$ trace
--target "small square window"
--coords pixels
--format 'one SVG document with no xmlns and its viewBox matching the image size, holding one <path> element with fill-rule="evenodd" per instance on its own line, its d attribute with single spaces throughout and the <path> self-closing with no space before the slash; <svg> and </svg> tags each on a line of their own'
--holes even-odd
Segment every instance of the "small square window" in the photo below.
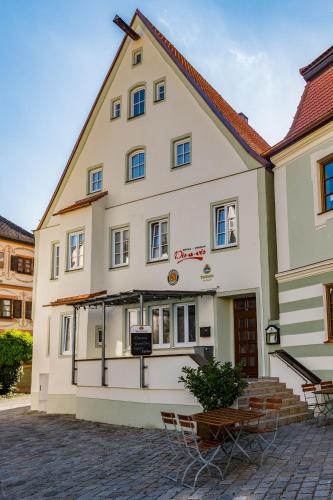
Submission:
<svg viewBox="0 0 333 500">
<path fill-rule="evenodd" d="M 173 152 L 173 166 L 174 168 L 190 164 L 191 162 L 191 141 L 190 137 L 188 137 L 180 140 L 174 141 Z"/>
<path fill-rule="evenodd" d="M 142 61 L 142 49 L 139 49 L 133 52 L 133 66 L 135 66 L 141 63 Z"/>
<path fill-rule="evenodd" d="M 154 86 L 154 101 L 157 102 L 164 101 L 165 99 L 166 93 L 166 89 L 165 82 L 163 79 L 162 81 L 156 82 Z"/>
<path fill-rule="evenodd" d="M 111 119 L 115 119 L 120 117 L 121 115 L 121 103 L 120 99 L 116 99 L 112 101 L 111 108 Z"/>
<path fill-rule="evenodd" d="M 95 193 L 101 191 L 102 189 L 102 168 L 97 168 L 89 171 L 89 194 Z"/>
</svg>

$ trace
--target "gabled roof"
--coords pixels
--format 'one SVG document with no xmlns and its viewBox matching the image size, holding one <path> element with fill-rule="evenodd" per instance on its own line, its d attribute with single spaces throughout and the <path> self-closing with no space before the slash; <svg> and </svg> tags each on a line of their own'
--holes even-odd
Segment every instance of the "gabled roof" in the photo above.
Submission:
<svg viewBox="0 0 333 500">
<path fill-rule="evenodd" d="M 276 153 L 333 119 L 333 45 L 308 65 L 300 69 L 301 74 L 307 82 L 305 87 L 291 126 L 285 138 L 264 154 L 264 156 L 270 156 Z"/>
<path fill-rule="evenodd" d="M 29 232 L 24 229 L 1 216 L 0 217 L 0 239 L 2 238 L 6 240 L 23 243 L 34 246 L 34 238 L 33 234 Z"/>
<path fill-rule="evenodd" d="M 263 165 L 268 165 L 269 162 L 260 155 L 269 148 L 269 144 L 249 125 L 247 121 L 234 110 L 223 98 L 202 76 L 158 29 L 143 15 L 137 8 L 131 22 L 131 27 L 137 15 L 144 25 L 173 61 L 191 84 L 208 105 L 215 114 L 248 153 Z M 40 229 L 46 217 L 57 194 L 86 129 L 105 87 L 128 35 L 125 35 L 101 87 L 79 136 L 49 204 L 39 224 L 37 229 Z"/>
</svg>

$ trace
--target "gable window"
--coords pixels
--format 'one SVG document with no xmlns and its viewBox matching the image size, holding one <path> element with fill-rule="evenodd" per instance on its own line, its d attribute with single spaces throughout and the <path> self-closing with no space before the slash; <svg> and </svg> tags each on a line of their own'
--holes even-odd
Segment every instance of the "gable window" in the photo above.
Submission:
<svg viewBox="0 0 333 500">
<path fill-rule="evenodd" d="M 322 211 L 328 211 L 333 209 L 333 160 L 327 163 L 322 165 Z"/>
<path fill-rule="evenodd" d="M 141 48 L 136 50 L 133 53 L 133 57 L 132 62 L 133 66 L 135 66 L 141 63 L 143 58 L 142 50 Z"/>
<path fill-rule="evenodd" d="M 231 202 L 222 205 L 218 205 L 213 207 L 214 213 L 213 212 L 214 234 L 214 249 L 230 247 L 237 245 L 237 213 L 236 202 Z"/>
<path fill-rule="evenodd" d="M 112 267 L 120 267 L 127 266 L 129 262 L 129 227 L 124 227 L 119 229 L 115 229 L 111 231 L 111 243 L 112 249 L 111 247 L 112 259 Z"/>
<path fill-rule="evenodd" d="M 326 288 L 327 292 L 327 316 L 328 332 L 328 336 L 329 340 L 333 340 L 333 283 L 332 285 L 328 285 Z"/>
<path fill-rule="evenodd" d="M 102 190 L 102 169 L 103 168 L 99 167 L 88 171 L 90 172 L 89 173 L 89 194 L 98 192 Z"/>
<path fill-rule="evenodd" d="M 26 301 L 25 304 L 25 319 L 27 319 L 31 320 L 32 318 L 32 302 L 30 301 Z"/>
<path fill-rule="evenodd" d="M 191 345 L 195 344 L 196 340 L 196 311 L 195 304 L 177 304 L 173 307 L 175 307 L 174 321 L 175 321 L 174 327 L 175 333 L 175 345 Z"/>
<path fill-rule="evenodd" d="M 131 341 L 131 334 L 130 336 L 131 327 L 134 326 L 140 325 L 140 310 L 141 309 L 137 308 L 126 309 L 126 345 L 130 347 Z M 146 325 L 146 311 L 144 308 L 143 313 L 143 324 Z"/>
<path fill-rule="evenodd" d="M 61 331 L 61 342 L 60 351 L 62 355 L 70 355 L 72 351 L 72 316 L 67 314 L 62 316 Z"/>
<path fill-rule="evenodd" d="M 170 347 L 170 310 L 168 306 L 159 306 L 157 307 L 151 307 L 150 311 L 151 315 L 150 321 L 152 328 L 152 339 L 153 345 L 161 347 Z"/>
<path fill-rule="evenodd" d="M 190 164 L 191 162 L 191 137 L 187 137 L 180 140 L 173 141 L 173 167 L 178 167 Z"/>
<path fill-rule="evenodd" d="M 149 223 L 149 260 L 150 262 L 168 259 L 168 219 L 160 219 L 162 220 L 153 221 Z"/>
<path fill-rule="evenodd" d="M 9 299 L 0 299 L 0 318 L 11 318 L 12 316 L 12 301 Z"/>
<path fill-rule="evenodd" d="M 144 177 L 145 175 L 145 151 L 143 150 L 137 150 L 128 155 L 128 180 L 130 181 L 139 179 Z"/>
<path fill-rule="evenodd" d="M 111 104 L 111 119 L 115 119 L 120 117 L 121 113 L 121 102 L 120 98 L 116 98 L 118 99 L 114 99 Z"/>
<path fill-rule="evenodd" d="M 11 256 L 11 270 L 21 274 L 33 275 L 34 264 L 34 260 L 32 258 L 26 257 L 15 256 Z"/>
<path fill-rule="evenodd" d="M 4 252 L 0 252 L 0 269 L 3 269 L 4 267 Z"/>
<path fill-rule="evenodd" d="M 142 115 L 145 113 L 145 88 L 143 87 L 138 87 L 131 91 L 130 96 L 130 117 L 134 117 Z"/>
<path fill-rule="evenodd" d="M 157 102 L 164 101 L 165 99 L 165 82 L 166 81 L 162 80 L 157 82 L 154 84 L 154 101 Z"/>
<path fill-rule="evenodd" d="M 51 272 L 51 279 L 57 279 L 59 276 L 60 253 L 60 244 L 61 243 L 57 242 L 52 244 L 52 258 L 51 267 L 52 265 Z"/>
<path fill-rule="evenodd" d="M 68 234 L 68 255 L 67 270 L 72 270 L 79 269 L 83 268 L 84 250 L 84 231 L 76 231 Z"/>
</svg>

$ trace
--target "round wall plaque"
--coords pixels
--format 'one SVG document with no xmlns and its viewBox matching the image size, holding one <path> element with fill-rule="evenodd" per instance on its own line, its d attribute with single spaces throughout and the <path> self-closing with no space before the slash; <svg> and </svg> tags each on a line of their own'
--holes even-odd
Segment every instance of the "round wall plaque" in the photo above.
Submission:
<svg viewBox="0 0 333 500">
<path fill-rule="evenodd" d="M 179 279 L 179 274 L 177 270 L 173 269 L 169 271 L 167 278 L 169 285 L 171 285 L 172 286 L 177 284 Z"/>
</svg>

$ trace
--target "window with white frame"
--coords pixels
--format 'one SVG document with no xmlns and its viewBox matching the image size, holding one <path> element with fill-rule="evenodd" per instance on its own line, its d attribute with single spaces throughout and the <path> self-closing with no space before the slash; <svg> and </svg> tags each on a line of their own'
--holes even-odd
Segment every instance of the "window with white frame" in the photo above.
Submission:
<svg viewBox="0 0 333 500">
<path fill-rule="evenodd" d="M 130 181 L 139 179 L 144 177 L 145 175 L 145 151 L 143 150 L 137 150 L 128 155 L 128 180 Z"/>
<path fill-rule="evenodd" d="M 84 252 L 84 231 L 76 231 L 68 234 L 68 258 L 67 269 L 70 270 L 80 269 L 83 268 Z"/>
<path fill-rule="evenodd" d="M 165 100 L 166 89 L 164 80 L 162 80 L 160 81 L 155 83 L 154 86 L 154 100 L 155 102 L 159 102 Z"/>
<path fill-rule="evenodd" d="M 111 108 L 111 118 L 114 119 L 119 118 L 121 114 L 121 103 L 120 99 L 115 99 L 112 101 Z"/>
<path fill-rule="evenodd" d="M 161 347 L 170 347 L 170 310 L 169 306 L 155 306 L 150 308 L 150 322 L 152 329 L 152 339 L 153 345 Z"/>
<path fill-rule="evenodd" d="M 60 242 L 56 242 L 52 244 L 52 259 L 51 263 L 52 267 L 51 272 L 51 279 L 56 279 L 59 277 L 60 263 Z"/>
<path fill-rule="evenodd" d="M 128 226 L 122 228 L 111 230 L 111 254 L 112 258 L 111 267 L 120 267 L 127 266 L 129 262 L 129 230 Z"/>
<path fill-rule="evenodd" d="M 192 345 L 196 343 L 196 311 L 195 304 L 176 304 L 174 307 L 174 320 L 175 342 L 176 345 Z"/>
<path fill-rule="evenodd" d="M 138 87 L 131 91 L 130 98 L 130 116 L 133 117 L 139 116 L 145 113 L 145 87 Z"/>
<path fill-rule="evenodd" d="M 132 61 L 134 67 L 142 62 L 142 48 L 139 49 L 134 51 L 133 54 L 133 59 Z"/>
<path fill-rule="evenodd" d="M 70 355 L 72 352 L 72 316 L 67 314 L 62 316 L 61 335 L 61 354 L 64 355 Z"/>
<path fill-rule="evenodd" d="M 102 190 L 102 169 L 103 168 L 99 167 L 88 171 L 90 172 L 89 173 L 89 194 L 98 192 Z"/>
<path fill-rule="evenodd" d="M 129 308 L 131 309 L 126 309 L 126 345 L 130 347 L 131 341 L 131 334 L 130 336 L 131 327 L 134 326 L 140 325 L 140 309 L 138 308 Z M 143 313 L 143 323 L 145 326 L 146 322 L 146 311 L 144 308 Z"/>
<path fill-rule="evenodd" d="M 174 141 L 173 146 L 173 167 L 178 167 L 186 165 L 191 163 L 191 137 L 187 137 L 180 140 Z"/>
<path fill-rule="evenodd" d="M 237 245 L 237 209 L 236 202 L 230 202 L 222 205 L 214 206 L 214 248 L 218 249 L 219 248 L 231 247 Z"/>
<path fill-rule="evenodd" d="M 168 219 L 162 219 L 158 220 L 149 222 L 149 262 L 168 259 Z"/>
</svg>

